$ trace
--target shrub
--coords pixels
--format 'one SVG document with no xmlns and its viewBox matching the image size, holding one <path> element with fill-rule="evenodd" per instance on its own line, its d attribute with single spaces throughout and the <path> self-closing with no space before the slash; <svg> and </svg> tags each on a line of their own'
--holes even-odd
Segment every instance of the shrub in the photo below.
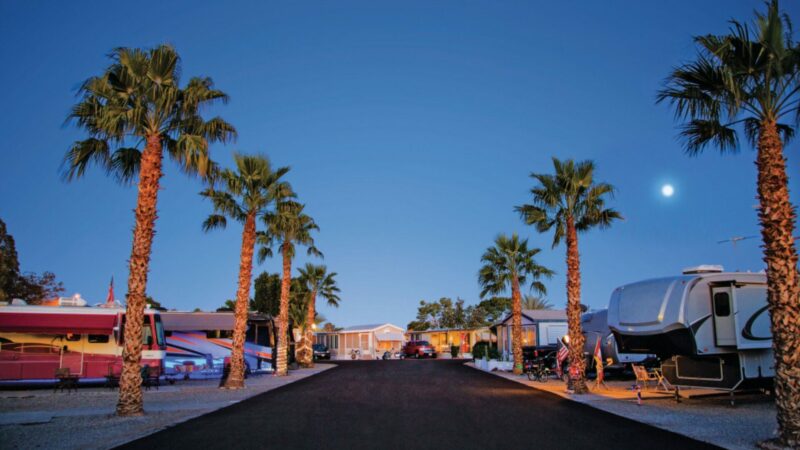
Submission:
<svg viewBox="0 0 800 450">
<path fill-rule="evenodd" d="M 499 360 L 500 358 L 500 354 L 497 348 L 495 347 L 490 347 L 488 353 L 489 359 L 495 359 Z"/>
<path fill-rule="evenodd" d="M 459 346 L 451 345 L 450 350 L 451 355 L 453 358 L 457 358 L 459 354 Z"/>
<path fill-rule="evenodd" d="M 487 350 L 488 344 L 487 342 L 477 342 L 472 349 L 472 355 L 475 360 L 484 358 L 487 354 Z"/>
</svg>

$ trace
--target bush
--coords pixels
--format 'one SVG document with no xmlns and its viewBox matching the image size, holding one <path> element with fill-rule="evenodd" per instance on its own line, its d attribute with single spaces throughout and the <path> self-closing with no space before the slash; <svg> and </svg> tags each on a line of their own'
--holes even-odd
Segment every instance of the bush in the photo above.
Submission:
<svg viewBox="0 0 800 450">
<path fill-rule="evenodd" d="M 459 346 L 451 345 L 450 350 L 450 351 L 452 358 L 457 358 L 459 354 Z"/>
<path fill-rule="evenodd" d="M 490 347 L 488 353 L 489 359 L 494 359 L 499 360 L 500 358 L 500 354 L 497 348 L 495 347 Z"/>
<path fill-rule="evenodd" d="M 484 342 L 477 342 L 472 349 L 472 355 L 474 359 L 483 359 L 487 355 L 487 351 L 488 343 Z"/>
</svg>

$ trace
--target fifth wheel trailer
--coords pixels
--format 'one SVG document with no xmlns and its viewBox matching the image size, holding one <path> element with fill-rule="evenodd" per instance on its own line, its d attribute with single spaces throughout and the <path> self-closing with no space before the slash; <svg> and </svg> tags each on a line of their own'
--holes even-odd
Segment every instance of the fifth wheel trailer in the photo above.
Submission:
<svg viewBox="0 0 800 450">
<path fill-rule="evenodd" d="M 631 353 L 652 353 L 661 357 L 663 374 L 671 384 L 681 387 L 700 387 L 728 390 L 767 385 L 774 376 L 774 368 L 770 322 L 767 306 L 766 275 L 762 273 L 724 272 L 720 266 L 702 266 L 697 268 L 686 269 L 682 275 L 642 281 L 621 286 L 612 293 L 608 310 L 608 323 L 616 339 L 620 351 Z"/>
</svg>

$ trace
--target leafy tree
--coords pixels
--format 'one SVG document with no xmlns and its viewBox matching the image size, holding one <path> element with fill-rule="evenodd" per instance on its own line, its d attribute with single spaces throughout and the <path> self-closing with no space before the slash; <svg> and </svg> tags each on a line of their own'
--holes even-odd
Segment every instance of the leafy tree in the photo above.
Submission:
<svg viewBox="0 0 800 450">
<path fill-rule="evenodd" d="M 341 329 L 340 327 L 336 327 L 333 323 L 329 322 L 326 322 L 322 328 L 323 332 L 333 332 L 337 331 Z"/>
<path fill-rule="evenodd" d="M 224 304 L 220 307 L 215 310 L 218 312 L 232 312 L 235 310 L 236 306 L 236 301 L 231 299 L 227 299 Z"/>
<path fill-rule="evenodd" d="M 492 324 L 496 323 L 503 319 L 511 310 L 512 301 L 511 297 L 493 296 L 481 301 L 477 306 L 486 312 L 486 319 L 487 323 Z"/>
<path fill-rule="evenodd" d="M 571 160 L 561 161 L 553 157 L 554 174 L 530 174 L 537 184 L 531 191 L 533 204 L 526 204 L 516 208 L 527 225 L 535 225 L 538 232 L 543 233 L 554 228 L 553 249 L 559 244 L 562 239 L 566 239 L 567 283 L 567 309 L 568 331 L 570 342 L 570 366 L 578 369 L 578 379 L 574 380 L 570 379 L 571 388 L 577 393 L 584 393 L 588 391 L 585 381 L 585 359 L 583 354 L 584 336 L 581 331 L 580 317 L 581 313 L 580 302 L 581 288 L 578 243 L 578 234 L 595 227 L 608 228 L 614 220 L 623 218 L 618 212 L 610 208 L 606 208 L 605 199 L 613 195 L 613 187 L 608 183 L 594 183 L 594 163 L 589 161 L 575 163 Z"/>
<path fill-rule="evenodd" d="M 0 219 L 0 301 L 10 301 L 15 290 L 20 276 L 18 258 L 13 237 L 8 232 L 5 222 Z"/>
<path fill-rule="evenodd" d="M 262 313 L 266 314 L 271 317 L 278 317 L 280 306 L 281 280 L 280 275 L 263 272 L 255 279 L 254 286 L 255 292 L 253 309 Z"/>
<path fill-rule="evenodd" d="M 522 374 L 522 347 L 521 298 L 520 287 L 529 284 L 531 289 L 544 294 L 547 290 L 540 280 L 543 276 L 549 278 L 553 272 L 549 269 L 535 262 L 535 257 L 541 250 L 537 248 L 528 248 L 528 240 L 519 240 L 519 236 L 515 233 L 509 236 L 502 234 L 498 235 L 492 247 L 487 248 L 481 259 L 484 265 L 479 272 L 479 283 L 483 288 L 480 294 L 481 298 L 489 294 L 500 294 L 506 292 L 510 287 L 512 294 L 512 350 L 514 361 L 514 374 Z"/>
<path fill-rule="evenodd" d="M 24 300 L 29 304 L 38 304 L 44 299 L 57 297 L 64 292 L 63 283 L 57 281 L 55 275 L 51 272 L 43 272 L 41 276 L 34 273 L 20 274 L 18 258 L 13 237 L 7 231 L 5 223 L 0 219 L 0 301 L 10 301 L 16 298 Z"/>
<path fill-rule="evenodd" d="M 314 338 L 314 331 L 312 326 L 317 318 L 316 303 L 317 295 L 326 299 L 329 306 L 338 307 L 340 300 L 339 294 L 340 290 L 335 279 L 337 272 L 328 272 L 326 265 L 315 265 L 308 263 L 304 267 L 299 270 L 300 274 L 299 280 L 309 294 L 308 298 L 305 324 L 304 329 L 304 336 L 301 342 L 300 348 L 296 353 L 296 358 L 300 364 L 306 367 L 313 367 L 313 353 L 312 346 Z"/>
<path fill-rule="evenodd" d="M 222 387 L 226 389 L 244 389 L 245 366 L 244 355 L 244 345 L 247 327 L 253 260 L 257 235 L 257 221 L 264 218 L 270 212 L 269 207 L 279 195 L 289 191 L 288 184 L 280 182 L 281 177 L 287 173 L 289 169 L 285 167 L 274 170 L 266 156 L 234 154 L 235 170 L 229 169 L 221 170 L 214 174 L 215 182 L 219 186 L 211 186 L 200 194 L 212 202 L 214 211 L 203 223 L 204 231 L 226 227 L 228 218 L 243 224 L 239 275 L 236 302 L 234 310 L 235 320 L 229 374 Z"/>
<path fill-rule="evenodd" d="M 700 154 L 709 145 L 715 147 L 722 153 L 736 153 L 739 147 L 739 134 L 743 132 L 752 147 L 756 148 L 758 211 L 766 265 L 768 299 L 775 363 L 775 387 L 779 433 L 776 444 L 792 448 L 800 446 L 800 321 L 800 309 L 797 265 L 798 257 L 794 241 L 796 215 L 789 193 L 783 144 L 794 136 L 800 114 L 800 45 L 793 41 L 793 31 L 787 15 L 781 13 L 778 0 L 771 0 L 765 14 L 757 13 L 753 26 L 733 20 L 728 34 L 698 36 L 694 38 L 699 50 L 695 60 L 681 65 L 672 71 L 657 98 L 658 102 L 667 101 L 674 107 L 677 120 L 685 121 L 680 135 L 686 139 L 686 152 L 692 156 Z"/>
<path fill-rule="evenodd" d="M 145 300 L 146 298 L 146 304 L 148 305 L 153 309 L 155 309 L 161 311 L 167 311 L 167 308 L 163 307 L 162 304 L 149 295 L 146 295 Z"/>
<path fill-rule="evenodd" d="M 322 253 L 315 247 L 311 233 L 320 229 L 311 217 L 304 213 L 304 205 L 296 202 L 294 193 L 286 192 L 278 201 L 274 212 L 267 214 L 263 219 L 268 231 L 259 235 L 260 244 L 259 257 L 260 262 L 272 254 L 272 246 L 276 244 L 282 256 L 282 263 L 281 296 L 279 313 L 277 322 L 279 327 L 275 375 L 280 376 L 288 375 L 287 358 L 288 346 L 287 342 L 289 322 L 289 307 L 291 283 L 291 266 L 296 244 L 306 246 L 308 254 L 322 257 Z"/>
<path fill-rule="evenodd" d="M 119 416 L 141 415 L 143 411 L 140 368 L 143 319 L 147 280 L 162 171 L 164 151 L 187 173 L 206 177 L 212 164 L 208 158 L 209 143 L 227 141 L 235 137 L 235 129 L 219 117 L 206 120 L 199 114 L 202 108 L 217 101 L 227 102 L 227 94 L 215 89 L 210 78 L 193 77 L 184 88 L 180 87 L 180 58 L 171 46 L 162 45 L 148 50 L 124 48 L 116 48 L 110 55 L 111 63 L 102 74 L 88 78 L 80 88 L 80 100 L 72 109 L 68 119 L 87 132 L 88 138 L 74 143 L 65 156 L 63 164 L 65 180 L 71 180 L 82 176 L 90 165 L 95 164 L 122 183 L 129 183 L 138 178 L 138 192 L 132 250 L 130 258 L 122 371 L 117 412 Z"/>
</svg>

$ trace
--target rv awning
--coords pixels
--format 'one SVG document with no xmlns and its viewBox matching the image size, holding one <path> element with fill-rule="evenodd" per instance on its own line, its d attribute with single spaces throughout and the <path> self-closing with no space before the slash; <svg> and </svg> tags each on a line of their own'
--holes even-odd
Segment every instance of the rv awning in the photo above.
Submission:
<svg viewBox="0 0 800 450">
<path fill-rule="evenodd" d="M 160 315 L 163 326 L 166 331 L 197 331 L 220 330 L 233 330 L 235 319 L 233 313 L 201 313 L 179 312 L 162 312 Z"/>
<path fill-rule="evenodd" d="M 402 333 L 392 332 L 387 333 L 376 333 L 375 336 L 378 341 L 397 341 L 401 342 L 404 340 Z"/>
<path fill-rule="evenodd" d="M 116 315 L 82 314 L 42 314 L 20 313 L 5 313 L 0 315 L 0 331 L 24 333 L 59 334 L 94 334 L 109 335 L 113 334 L 113 329 L 116 319 Z"/>
</svg>

